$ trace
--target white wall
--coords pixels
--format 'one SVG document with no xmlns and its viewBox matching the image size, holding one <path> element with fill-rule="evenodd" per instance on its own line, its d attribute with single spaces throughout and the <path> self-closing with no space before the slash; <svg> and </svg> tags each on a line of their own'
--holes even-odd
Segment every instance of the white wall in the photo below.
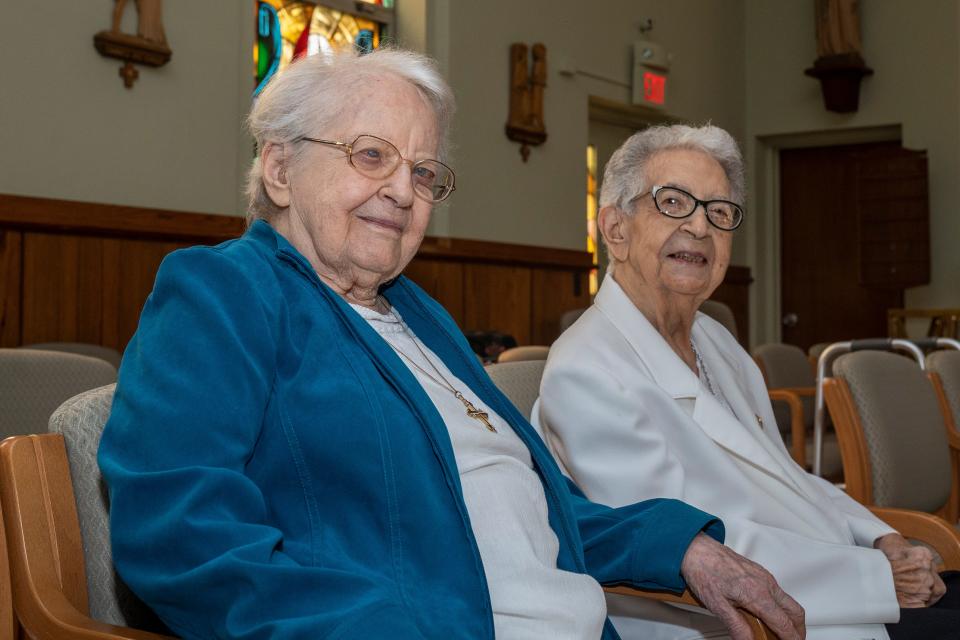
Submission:
<svg viewBox="0 0 960 640">
<path fill-rule="evenodd" d="M 775 167 L 764 161 L 771 151 L 756 139 L 773 135 L 826 133 L 827 137 L 862 128 L 900 124 L 904 147 L 928 151 L 931 228 L 931 285 L 907 290 L 906 305 L 912 307 L 960 307 L 960 251 L 955 247 L 960 240 L 960 218 L 957 214 L 960 190 L 960 47 L 958 41 L 960 14 L 956 0 L 917 0 L 908 4 L 894 0 L 867 0 L 860 3 L 863 56 L 875 73 L 863 81 L 858 112 L 838 115 L 824 110 L 819 82 L 802 74 L 816 58 L 813 2 L 770 2 L 766 0 L 746 0 L 746 123 L 752 192 L 757 196 L 750 214 L 759 220 L 748 228 L 748 258 L 757 279 L 752 296 L 755 302 L 754 343 L 779 337 L 777 298 L 778 238 L 771 193 L 775 188 Z"/>
</svg>

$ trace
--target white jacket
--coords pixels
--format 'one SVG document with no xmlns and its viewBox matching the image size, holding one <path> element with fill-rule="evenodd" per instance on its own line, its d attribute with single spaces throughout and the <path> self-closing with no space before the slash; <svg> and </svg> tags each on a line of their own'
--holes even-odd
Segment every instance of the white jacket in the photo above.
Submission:
<svg viewBox="0 0 960 640">
<path fill-rule="evenodd" d="M 883 553 L 871 547 L 876 538 L 894 531 L 830 483 L 805 472 L 790 457 L 782 441 L 759 369 L 726 329 L 699 312 L 691 332 L 714 386 L 720 388 L 736 418 L 706 389 L 609 275 L 590 309 L 552 345 L 533 419 L 562 466 L 593 501 L 616 506 L 656 497 L 678 498 L 721 518 L 726 526 L 726 545 L 770 570 L 783 588 L 805 608 L 808 637 L 814 640 L 888 639 L 883 623 L 898 621 L 899 612 L 890 565 Z M 608 598 L 610 616 L 624 639 L 714 637 L 717 619 L 660 604 L 613 596 Z"/>
</svg>

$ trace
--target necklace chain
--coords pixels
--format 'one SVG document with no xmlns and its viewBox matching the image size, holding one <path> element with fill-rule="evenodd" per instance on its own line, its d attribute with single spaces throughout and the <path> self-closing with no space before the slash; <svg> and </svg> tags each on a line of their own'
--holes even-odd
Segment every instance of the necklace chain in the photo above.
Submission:
<svg viewBox="0 0 960 640">
<path fill-rule="evenodd" d="M 705 385 L 710 393 L 715 396 L 717 395 L 714 389 L 708 372 L 703 362 L 703 360 L 699 351 L 691 339 L 691 347 L 694 353 L 697 369 Z"/>
<path fill-rule="evenodd" d="M 488 431 L 495 433 L 498 431 L 489 420 L 489 414 L 477 408 L 447 379 L 420 346 L 415 336 L 410 333 L 402 321 L 393 310 L 391 306 L 381 297 L 383 303 L 389 314 L 399 325 L 404 334 L 411 340 L 419 353 L 436 374 L 436 377 L 422 367 L 407 354 L 388 340 L 387 342 L 396 353 L 418 370 L 440 386 L 453 394 L 455 398 L 463 404 L 467 416 L 476 420 L 484 425 Z"/>
</svg>

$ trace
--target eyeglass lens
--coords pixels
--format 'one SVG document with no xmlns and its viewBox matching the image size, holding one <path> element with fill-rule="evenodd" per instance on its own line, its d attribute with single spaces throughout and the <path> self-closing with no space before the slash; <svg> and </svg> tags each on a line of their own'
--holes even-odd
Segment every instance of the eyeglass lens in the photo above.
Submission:
<svg viewBox="0 0 960 640">
<path fill-rule="evenodd" d="M 696 209 L 698 202 L 691 194 L 678 189 L 666 187 L 658 190 L 654 197 L 655 202 L 659 210 L 664 214 L 671 217 L 682 218 L 691 215 Z M 713 200 L 704 202 L 707 217 L 716 227 L 730 231 L 739 225 L 743 215 L 742 209 L 737 205 L 731 202 L 720 200 Z"/>
<path fill-rule="evenodd" d="M 398 149 L 388 141 L 373 136 L 361 135 L 351 144 L 350 161 L 357 170 L 371 177 L 384 178 L 392 174 L 400 164 L 402 159 Z M 454 177 L 452 170 L 441 162 L 429 158 L 412 163 L 411 177 L 414 190 L 422 197 L 433 202 L 440 202 L 453 191 Z"/>
</svg>

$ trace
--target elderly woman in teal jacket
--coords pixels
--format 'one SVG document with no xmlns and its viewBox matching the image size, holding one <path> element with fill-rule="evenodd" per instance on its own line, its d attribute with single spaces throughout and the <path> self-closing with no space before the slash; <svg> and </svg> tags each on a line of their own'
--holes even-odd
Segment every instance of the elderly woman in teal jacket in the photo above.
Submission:
<svg viewBox="0 0 960 640">
<path fill-rule="evenodd" d="M 447 312 L 400 273 L 419 248 L 432 206 L 454 191 L 454 173 L 442 160 L 452 103 L 449 89 L 426 59 L 396 50 L 359 57 L 352 53 L 302 60 L 277 77 L 258 99 L 249 120 L 261 154 L 251 169 L 249 186 L 251 225 L 244 237 L 215 247 L 198 247 L 172 253 L 163 263 L 121 368 L 112 414 L 98 456 L 111 495 L 111 531 L 115 562 L 121 576 L 176 634 L 191 638 L 616 638 L 606 618 L 601 583 L 675 590 L 690 587 L 706 605 L 738 624 L 732 605 L 752 609 L 789 639 L 803 635 L 802 612 L 765 571 L 722 546 L 723 526 L 716 518 L 675 500 L 653 500 L 617 509 L 590 503 L 563 477 L 533 429 L 490 382 Z"/>
</svg>

